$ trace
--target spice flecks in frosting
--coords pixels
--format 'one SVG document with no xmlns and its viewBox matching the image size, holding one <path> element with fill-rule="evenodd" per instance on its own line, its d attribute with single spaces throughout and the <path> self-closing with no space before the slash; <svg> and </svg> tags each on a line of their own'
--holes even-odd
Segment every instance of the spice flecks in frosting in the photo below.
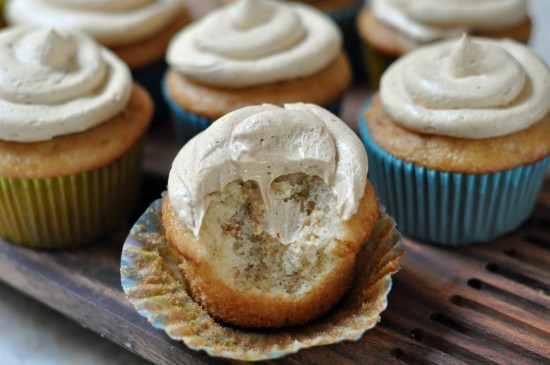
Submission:
<svg viewBox="0 0 550 365">
<path fill-rule="evenodd" d="M 83 131 L 106 121 L 122 111 L 128 102 L 132 87 L 132 80 L 128 67 L 108 50 L 100 48 L 91 38 L 80 32 L 28 27 L 9 28 L 0 32 L 0 80 L 0 139 L 9 141 L 28 142 L 47 140 L 57 136 Z"/>
<path fill-rule="evenodd" d="M 524 46 L 515 42 L 506 40 L 496 41 L 480 38 L 470 38 L 465 35 L 459 40 L 445 41 L 416 50 L 402 58 L 389 68 L 383 76 L 380 91 L 382 103 L 392 119 L 406 127 L 420 132 L 445 135 L 463 138 L 487 138 L 510 134 L 528 127 L 546 115 L 550 109 L 550 104 L 545 99 L 550 92 L 550 72 L 544 62 Z"/>
<path fill-rule="evenodd" d="M 526 0 L 372 0 L 372 8 L 376 18 L 394 28 L 404 35 L 419 42 L 426 42 L 458 35 L 468 30 L 490 30 L 514 26 L 525 20 L 527 16 L 527 9 Z"/>
<path fill-rule="evenodd" d="M 266 208 L 268 233 L 286 243 L 294 241 L 299 233 L 300 224 L 289 222 L 294 216 L 286 212 L 283 203 L 272 198 L 271 183 L 280 176 L 297 173 L 320 176 L 333 191 L 337 199 L 337 212 L 346 221 L 356 212 L 365 188 L 368 162 L 364 148 L 354 132 L 334 115 L 313 104 L 288 104 L 283 108 L 271 105 L 247 107 L 228 114 L 217 121 L 183 147 L 175 159 L 169 176 L 168 189 L 171 203 L 178 216 L 198 237 L 204 215 L 208 207 L 211 193 L 221 192 L 228 183 L 238 179 L 257 181 Z"/>
<path fill-rule="evenodd" d="M 340 52 L 341 36 L 333 22 L 322 13 L 306 5 L 285 3 L 266 0 L 241 0 L 214 11 L 196 23 L 187 27 L 174 37 L 167 52 L 167 60 L 172 68 L 188 76 L 212 85 L 227 87 L 246 87 L 308 76 L 321 70 L 332 62 Z"/>
<path fill-rule="evenodd" d="M 51 27 L 72 28 L 81 29 L 92 36 L 101 43 L 110 47 L 131 44 L 152 37 L 166 28 L 181 15 L 181 12 L 185 5 L 183 0 L 8 0 L 5 6 L 5 15 L 9 24 L 25 24 Z"/>
</svg>

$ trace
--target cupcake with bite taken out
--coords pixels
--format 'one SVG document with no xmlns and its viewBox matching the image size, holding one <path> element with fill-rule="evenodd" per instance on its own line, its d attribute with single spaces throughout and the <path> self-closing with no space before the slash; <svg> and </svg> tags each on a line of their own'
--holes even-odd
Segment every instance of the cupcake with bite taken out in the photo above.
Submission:
<svg viewBox="0 0 550 365">
<path fill-rule="evenodd" d="M 0 32 L 0 76 L 3 81 L 0 85 L 0 236 L 14 243 L 40 248 L 59 248 L 88 243 L 113 229 L 129 212 L 136 198 L 140 178 L 143 137 L 150 122 L 153 105 L 147 93 L 132 82 L 131 74 L 126 64 L 110 51 L 98 45 L 93 39 L 81 32 L 24 26 L 6 28 Z"/>
<path fill-rule="evenodd" d="M 419 240 L 448 245 L 457 245 L 491 240 L 517 228 L 531 213 L 543 182 L 550 159 L 550 102 L 550 71 L 543 61 L 525 46 L 514 41 L 469 37 L 465 35 L 460 39 L 450 40 L 419 48 L 396 61 L 383 75 L 379 93 L 360 115 L 359 124 L 363 140 L 369 153 L 371 177 L 382 202 L 395 217 L 403 232 Z"/>
<path fill-rule="evenodd" d="M 171 41 L 167 54 L 169 70 L 165 77 L 164 91 L 166 99 L 173 113 L 176 130 L 182 143 L 204 129 L 214 121 L 229 112 L 245 106 L 264 103 L 279 105 L 290 102 L 310 102 L 337 110 L 342 96 L 351 81 L 351 71 L 346 57 L 341 47 L 341 34 L 333 22 L 321 12 L 307 5 L 265 0 L 241 0 L 213 11 L 204 18 L 182 30 Z"/>
<path fill-rule="evenodd" d="M 280 107 L 272 105 L 249 106 L 227 114 L 185 145 L 175 159 L 169 176 L 168 191 L 162 205 L 162 221 L 168 242 L 176 248 L 183 259 L 180 269 L 188 282 L 191 295 L 210 315 L 222 322 L 244 327 L 282 327 L 303 324 L 324 314 L 337 303 L 350 287 L 358 254 L 373 233 L 379 215 L 378 202 L 367 176 L 367 157 L 361 141 L 347 125 L 329 112 L 315 105 L 297 103 Z"/>
<path fill-rule="evenodd" d="M 527 11 L 527 0 L 504 0 L 500 1 L 486 0 L 472 0 L 468 1 L 460 0 L 443 1 L 433 0 L 372 0 L 370 4 L 364 7 L 357 20 L 358 31 L 363 44 L 365 65 L 372 86 L 378 88 L 379 81 L 383 72 L 395 59 L 420 46 L 439 40 L 457 37 L 465 32 L 478 36 L 492 38 L 510 38 L 526 44 L 529 39 L 532 26 Z"/>
</svg>

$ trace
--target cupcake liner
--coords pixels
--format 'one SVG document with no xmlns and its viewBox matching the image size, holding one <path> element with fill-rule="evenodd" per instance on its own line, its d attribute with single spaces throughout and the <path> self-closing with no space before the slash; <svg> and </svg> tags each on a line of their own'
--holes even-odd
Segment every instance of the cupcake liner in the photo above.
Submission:
<svg viewBox="0 0 550 365">
<path fill-rule="evenodd" d="M 169 95 L 165 82 L 162 82 L 162 93 L 166 103 L 170 111 L 172 123 L 176 137 L 177 142 L 182 145 L 187 142 L 196 135 L 209 127 L 214 121 L 210 119 L 200 116 L 184 109 L 172 100 Z M 326 108 L 335 115 L 339 115 L 342 103 L 342 98 L 340 98 Z"/>
<path fill-rule="evenodd" d="M 369 161 L 369 176 L 382 202 L 398 223 L 401 232 L 421 241 L 451 246 L 488 241 L 518 228 L 529 216 L 533 210 L 550 161 L 549 156 L 533 164 L 523 165 L 496 173 L 482 174 L 470 174 L 435 171 L 396 158 L 376 144 L 371 138 L 362 111 L 359 117 L 360 134 L 367 150 Z"/>
<path fill-rule="evenodd" d="M 167 63 L 162 61 L 149 66 L 133 70 L 132 69 L 133 80 L 143 86 L 149 93 L 153 100 L 155 108 L 154 107 L 153 123 L 163 123 L 169 120 L 169 111 L 164 101 L 161 89 L 161 81 L 167 69 Z"/>
<path fill-rule="evenodd" d="M 0 236 L 13 243 L 35 248 L 56 249 L 76 246 L 90 242 L 113 229 L 127 216 L 137 199 L 144 143 L 140 142 L 124 156 L 108 166 L 91 171 L 67 176 L 41 179 L 6 178 L 0 176 Z"/>
<path fill-rule="evenodd" d="M 208 128 L 213 121 L 209 119 L 190 112 L 181 107 L 170 98 L 165 82 L 163 80 L 162 85 L 162 94 L 170 112 L 171 120 L 176 137 L 177 142 L 182 145 L 184 144 L 197 134 Z"/>
<path fill-rule="evenodd" d="M 379 89 L 379 85 L 383 72 L 398 58 L 393 56 L 389 56 L 379 52 L 369 45 L 361 41 L 361 47 L 363 62 L 363 69 L 365 73 L 372 90 L 375 91 Z"/>
<path fill-rule="evenodd" d="M 381 216 L 372 236 L 358 256 L 354 281 L 349 292 L 339 304 L 323 317 L 306 325 L 278 330 L 259 330 L 238 328 L 215 321 L 206 311 L 189 296 L 188 286 L 178 267 L 181 261 L 178 252 L 167 243 L 160 218 L 162 199 L 154 201 L 133 227 L 124 245 L 121 260 L 121 282 L 126 296 L 140 314 L 148 319 L 154 327 L 164 330 L 172 339 L 182 341 L 191 349 L 206 351 L 209 355 L 251 361 L 279 358 L 308 347 L 330 344 L 346 340 L 358 340 L 364 332 L 374 327 L 379 320 L 380 314 L 387 306 L 387 297 L 392 285 L 391 275 L 399 270 L 399 258 L 403 254 L 400 235 L 395 228 L 395 221 L 381 210 Z"/>
</svg>

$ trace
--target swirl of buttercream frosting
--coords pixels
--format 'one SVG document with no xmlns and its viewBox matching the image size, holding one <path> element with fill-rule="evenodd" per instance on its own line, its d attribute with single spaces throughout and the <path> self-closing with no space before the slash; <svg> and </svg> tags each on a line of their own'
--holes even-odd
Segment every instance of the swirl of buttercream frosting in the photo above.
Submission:
<svg viewBox="0 0 550 365">
<path fill-rule="evenodd" d="M 201 20 L 185 28 L 172 39 L 167 52 L 167 61 L 172 68 L 190 77 L 211 85 L 234 88 L 251 86 L 309 76 L 325 68 L 337 57 L 341 47 L 341 36 L 336 26 L 326 15 L 307 5 L 276 2 L 269 0 L 241 0 L 212 12 Z"/>
<path fill-rule="evenodd" d="M 543 61 L 525 46 L 510 40 L 493 40 L 482 38 L 472 38 L 464 34 L 460 40 L 449 40 L 422 47 L 401 58 L 388 69 L 381 79 L 380 94 L 382 103 L 389 116 L 396 122 L 410 129 L 425 133 L 444 135 L 461 138 L 480 139 L 508 135 L 526 128 L 543 118 L 550 110 L 548 99 L 550 92 L 550 71 Z"/>
<path fill-rule="evenodd" d="M 349 219 L 357 210 L 365 189 L 368 163 L 364 147 L 354 132 L 336 116 L 322 108 L 312 104 L 286 104 L 283 108 L 272 105 L 246 107 L 230 113 L 216 121 L 204 132 L 195 137 L 180 150 L 173 163 L 168 182 L 168 194 L 173 208 L 183 223 L 192 230 L 195 236 L 199 237 L 203 219 L 214 192 L 221 192 L 228 183 L 238 179 L 245 181 L 250 180 L 257 182 L 266 208 L 267 232 L 285 243 L 293 242 L 299 234 L 300 224 L 286 221 L 294 219 L 291 214 L 284 214 L 282 202 L 273 198 L 272 182 L 280 176 L 296 173 L 303 173 L 321 177 L 336 196 L 336 210 L 344 221 Z"/>
<path fill-rule="evenodd" d="M 112 53 L 100 46 L 88 36 L 80 32 L 21 26 L 4 29 L 0 33 L 0 97 L 0 139 L 8 141 L 27 142 L 47 140 L 57 136 L 83 131 L 106 121 L 122 111 L 129 100 L 132 88 L 131 74 L 127 66 Z"/>
<path fill-rule="evenodd" d="M 491 30 L 514 26 L 527 19 L 527 7 L 526 0 L 415 0 L 372 0 L 372 7 L 375 17 L 381 21 L 395 28 L 407 36 L 420 42 L 429 42 L 435 40 L 459 35 L 464 32 L 472 30 Z"/>
<path fill-rule="evenodd" d="M 24 24 L 60 28 L 73 28 L 80 29 L 89 34 L 102 44 L 111 47 L 122 46 L 135 43 L 151 37 L 160 32 L 177 19 L 180 15 L 185 6 L 184 0 L 8 0 L 5 6 L 5 16 L 10 24 Z"/>
</svg>

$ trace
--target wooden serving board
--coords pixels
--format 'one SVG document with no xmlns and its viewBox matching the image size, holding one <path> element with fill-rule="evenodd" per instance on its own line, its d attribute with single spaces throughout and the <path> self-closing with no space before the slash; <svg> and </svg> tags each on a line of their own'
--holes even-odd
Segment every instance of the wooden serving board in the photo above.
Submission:
<svg viewBox="0 0 550 365">
<path fill-rule="evenodd" d="M 550 364 L 550 180 L 547 180 L 532 218 L 517 231 L 489 244 L 453 249 L 431 246 L 404 240 L 405 254 L 401 262 L 404 269 L 394 277 L 394 287 L 389 296 L 389 307 L 383 314 L 381 323 L 358 341 L 308 349 L 271 363 L 308 364 L 500 364 Z M 135 311 L 122 292 L 119 271 L 122 245 L 132 224 L 148 205 L 165 189 L 167 172 L 178 149 L 168 125 L 156 125 L 151 129 L 147 142 L 144 184 L 139 206 L 131 219 L 110 235 L 91 245 L 76 249 L 50 252 L 18 247 L 0 239 L 0 279 L 116 343 L 157 364 L 210 364 L 227 362 L 187 348 L 181 343 L 171 340 L 161 331 L 154 328 Z M 357 87 L 348 94 L 344 102 L 343 119 L 356 130 L 356 116 L 361 103 L 368 94 L 368 89 Z M 214 6 L 214 1 L 190 1 L 195 17 Z"/>
</svg>

